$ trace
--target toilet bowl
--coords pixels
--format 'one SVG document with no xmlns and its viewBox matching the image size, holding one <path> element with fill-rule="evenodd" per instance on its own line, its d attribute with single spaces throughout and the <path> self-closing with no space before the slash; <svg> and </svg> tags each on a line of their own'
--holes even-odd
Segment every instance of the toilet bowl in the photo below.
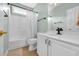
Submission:
<svg viewBox="0 0 79 59">
<path fill-rule="evenodd" d="M 28 41 L 29 47 L 29 51 L 31 51 L 36 50 L 37 46 L 37 39 L 35 38 L 30 39 Z"/>
</svg>

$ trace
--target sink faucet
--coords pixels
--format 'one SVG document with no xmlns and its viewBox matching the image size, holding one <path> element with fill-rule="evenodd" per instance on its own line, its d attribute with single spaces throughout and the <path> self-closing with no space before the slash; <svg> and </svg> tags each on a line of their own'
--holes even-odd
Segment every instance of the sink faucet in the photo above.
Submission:
<svg viewBox="0 0 79 59">
<path fill-rule="evenodd" d="M 60 31 L 64 31 L 62 30 L 64 29 L 57 27 L 56 31 L 58 31 L 57 35 L 58 34 L 61 35 Z"/>
</svg>

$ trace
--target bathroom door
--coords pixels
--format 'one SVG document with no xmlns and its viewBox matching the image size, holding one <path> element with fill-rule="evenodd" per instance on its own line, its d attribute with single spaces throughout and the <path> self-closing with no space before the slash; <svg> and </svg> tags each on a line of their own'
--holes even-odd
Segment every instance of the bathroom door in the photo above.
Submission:
<svg viewBox="0 0 79 59">
<path fill-rule="evenodd" d="M 0 57 L 2 55 L 4 55 L 2 56 L 7 55 L 8 49 L 8 43 L 9 39 L 8 34 L 8 17 L 3 16 L 5 15 L 4 11 L 0 9 Z M 8 12 L 7 10 L 6 13 Z M 0 5 L 0 7 L 1 7 L 1 6 Z"/>
</svg>

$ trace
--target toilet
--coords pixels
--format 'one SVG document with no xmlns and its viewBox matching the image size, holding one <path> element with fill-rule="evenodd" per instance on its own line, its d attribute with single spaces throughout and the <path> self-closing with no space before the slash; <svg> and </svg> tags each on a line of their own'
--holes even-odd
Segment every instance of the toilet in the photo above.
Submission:
<svg viewBox="0 0 79 59">
<path fill-rule="evenodd" d="M 29 30 L 29 38 L 28 39 L 29 51 L 32 51 L 37 49 L 37 18 L 36 20 L 34 19 L 33 18 L 31 25 L 32 23 L 30 31 L 31 30 L 30 32 Z"/>
<path fill-rule="evenodd" d="M 37 39 L 35 38 L 30 39 L 28 41 L 29 47 L 29 51 L 31 51 L 36 50 L 37 46 Z"/>
</svg>

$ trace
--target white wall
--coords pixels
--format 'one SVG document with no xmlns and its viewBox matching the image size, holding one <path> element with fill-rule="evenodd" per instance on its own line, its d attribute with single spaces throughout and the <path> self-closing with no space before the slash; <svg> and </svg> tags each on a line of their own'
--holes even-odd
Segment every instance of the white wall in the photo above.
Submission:
<svg viewBox="0 0 79 59">
<path fill-rule="evenodd" d="M 45 18 L 43 17 L 48 17 L 48 4 L 46 3 L 38 3 L 34 9 L 36 10 L 40 10 L 39 11 L 38 15 L 39 13 L 38 18 L 38 19 Z M 47 24 L 48 26 L 47 19 L 43 19 L 36 24 L 38 24 L 37 27 L 37 31 L 40 32 L 46 32 L 48 28 Z"/>
</svg>

